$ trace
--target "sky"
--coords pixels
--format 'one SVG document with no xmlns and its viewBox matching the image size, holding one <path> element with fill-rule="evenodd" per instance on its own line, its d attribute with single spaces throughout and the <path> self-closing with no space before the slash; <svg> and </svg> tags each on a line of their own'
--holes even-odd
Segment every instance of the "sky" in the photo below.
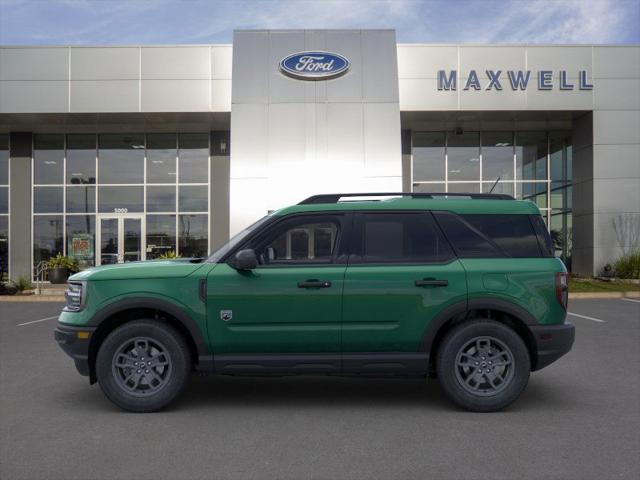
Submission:
<svg viewBox="0 0 640 480">
<path fill-rule="evenodd" d="M 394 28 L 399 43 L 581 43 L 640 44 L 640 0 L 322 0 L 0 0 L 0 45 L 116 44 L 188 44 L 231 43 L 234 29 L 353 28 Z"/>
</svg>

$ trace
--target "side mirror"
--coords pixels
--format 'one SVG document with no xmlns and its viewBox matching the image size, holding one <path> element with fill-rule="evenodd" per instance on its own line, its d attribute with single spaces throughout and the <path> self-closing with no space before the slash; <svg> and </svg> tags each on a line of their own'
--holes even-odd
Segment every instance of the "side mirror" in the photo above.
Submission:
<svg viewBox="0 0 640 480">
<path fill-rule="evenodd" d="M 235 256 L 233 265 L 237 270 L 244 271 L 252 270 L 256 268 L 258 264 L 256 255 L 253 249 L 245 249 L 237 252 Z"/>
</svg>

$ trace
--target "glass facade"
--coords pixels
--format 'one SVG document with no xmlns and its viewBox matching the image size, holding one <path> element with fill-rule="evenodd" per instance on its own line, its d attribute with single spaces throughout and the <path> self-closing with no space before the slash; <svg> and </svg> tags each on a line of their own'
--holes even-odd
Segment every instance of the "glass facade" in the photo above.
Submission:
<svg viewBox="0 0 640 480">
<path fill-rule="evenodd" d="M 209 133 L 127 134 L 102 134 L 34 135 L 33 170 L 33 267 L 59 253 L 76 258 L 83 268 L 102 263 L 150 259 L 172 252 L 182 256 L 207 256 L 209 249 Z M 0 240 L 2 233 L 2 182 L 4 177 L 0 171 Z M 0 168 L 3 164 L 2 146 L 0 142 Z"/>
<path fill-rule="evenodd" d="M 412 179 L 413 191 L 441 193 L 479 193 L 484 192 L 503 193 L 535 202 L 540 209 L 552 235 L 557 254 L 570 268 L 571 260 L 571 197 L 572 171 L 572 145 L 570 132 L 564 131 L 551 132 L 537 131 L 528 132 L 498 131 L 476 132 L 413 132 L 412 137 Z"/>
<path fill-rule="evenodd" d="M 0 134 L 0 280 L 4 280 L 8 278 L 9 258 L 9 220 L 8 216 L 9 212 L 9 136 L 6 134 Z"/>
</svg>

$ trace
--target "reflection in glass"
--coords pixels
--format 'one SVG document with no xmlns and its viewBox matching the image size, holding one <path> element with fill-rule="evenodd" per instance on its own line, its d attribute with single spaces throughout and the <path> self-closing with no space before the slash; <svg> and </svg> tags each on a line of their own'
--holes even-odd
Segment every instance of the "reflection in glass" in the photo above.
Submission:
<svg viewBox="0 0 640 480">
<path fill-rule="evenodd" d="M 447 191 L 453 193 L 480 193 L 480 183 L 448 183 L 448 187 Z"/>
<path fill-rule="evenodd" d="M 67 136 L 66 168 L 67 184 L 96 184 L 96 136 L 87 134 L 75 134 Z"/>
<path fill-rule="evenodd" d="M 446 190 L 444 181 L 441 183 L 431 183 L 427 184 L 413 183 L 413 191 L 419 193 L 444 193 Z"/>
<path fill-rule="evenodd" d="M 124 248 L 123 257 L 123 262 L 140 261 L 141 259 L 142 250 L 141 243 L 142 238 L 141 225 L 141 219 L 137 218 L 124 218 L 123 221 L 123 244 Z"/>
<path fill-rule="evenodd" d="M 33 208 L 35 213 L 63 213 L 63 187 L 34 187 L 34 204 Z"/>
<path fill-rule="evenodd" d="M 417 182 L 422 181 L 436 181 L 445 179 L 445 138 L 444 133 L 434 132 L 416 133 L 413 137 L 413 147 L 412 151 L 413 157 L 413 181 Z"/>
<path fill-rule="evenodd" d="M 205 133 L 203 134 L 179 134 L 179 183 L 204 183 L 208 182 L 209 135 Z"/>
<path fill-rule="evenodd" d="M 132 135 L 124 134 L 110 134 L 106 135 L 99 135 L 98 170 L 100 184 L 120 184 L 143 183 L 144 179 L 144 159 L 145 151 L 144 136 L 136 134 Z"/>
<path fill-rule="evenodd" d="M 545 182 L 536 183 L 530 182 L 526 182 L 522 183 L 517 183 L 516 198 L 520 200 L 529 200 L 537 204 L 539 208 L 547 208 L 547 183 Z"/>
<path fill-rule="evenodd" d="M 9 165 L 8 135 L 4 134 L 0 134 L 0 185 L 8 185 L 8 163 Z"/>
<path fill-rule="evenodd" d="M 147 186 L 147 212 L 175 212 L 176 208 L 176 190 L 175 186 Z"/>
<path fill-rule="evenodd" d="M 96 208 L 95 203 L 95 186 L 83 185 L 85 186 L 74 186 L 66 186 L 66 209 L 67 213 L 95 213 Z"/>
<path fill-rule="evenodd" d="M 8 276 L 9 254 L 8 220 L 8 216 L 0 216 L 0 281 L 6 280 Z"/>
<path fill-rule="evenodd" d="M 39 215 L 33 217 L 33 247 L 34 269 L 40 261 L 45 261 L 58 254 L 63 254 L 64 249 L 63 240 L 63 236 L 64 224 L 62 215 Z"/>
<path fill-rule="evenodd" d="M 182 257 L 206 257 L 208 253 L 208 215 L 199 214 L 197 215 L 179 215 L 179 252 Z"/>
<path fill-rule="evenodd" d="M 34 135 L 34 142 L 33 162 L 34 170 L 34 184 L 63 184 L 64 154 L 64 135 L 48 135 Z"/>
<path fill-rule="evenodd" d="M 569 132 L 551 132 L 549 136 L 549 144 L 550 166 L 551 169 L 550 176 L 551 181 L 561 181 L 559 182 L 570 180 L 570 172 L 571 168 L 570 164 L 571 160 L 571 138 Z"/>
<path fill-rule="evenodd" d="M 517 179 L 526 180 L 547 180 L 547 136 L 546 132 L 516 132 L 516 157 Z"/>
<path fill-rule="evenodd" d="M 482 132 L 482 156 L 483 180 L 508 180 L 514 179 L 514 159 L 513 134 L 510 132 Z"/>
<path fill-rule="evenodd" d="M 179 208 L 181 212 L 208 212 L 208 186 L 179 186 Z"/>
<path fill-rule="evenodd" d="M 8 204 L 9 188 L 7 187 L 0 187 L 0 214 L 4 214 L 8 213 Z"/>
<path fill-rule="evenodd" d="M 157 258 L 163 254 L 176 251 L 176 219 L 175 215 L 146 215 L 146 259 L 149 260 Z"/>
<path fill-rule="evenodd" d="M 480 176 L 479 145 L 479 135 L 476 133 L 464 133 L 460 134 L 448 133 L 447 138 L 448 180 L 479 180 Z"/>
<path fill-rule="evenodd" d="M 176 134 L 149 134 L 147 137 L 147 183 L 176 183 L 176 171 L 177 141 Z"/>
<path fill-rule="evenodd" d="M 114 212 L 118 209 L 126 209 L 127 212 L 143 212 L 144 190 L 142 186 L 124 186 L 112 187 L 100 186 L 98 192 L 99 212 L 104 213 Z"/>
<path fill-rule="evenodd" d="M 119 263 L 119 241 L 118 218 L 104 218 L 100 221 L 101 226 L 100 235 L 100 245 L 101 263 L 102 265 Z"/>
<path fill-rule="evenodd" d="M 514 187 L 513 182 L 501 182 L 503 181 L 497 183 L 494 188 L 494 182 L 483 182 L 482 188 L 484 193 L 505 194 L 512 196 L 514 196 Z M 492 188 L 493 187 L 493 191 L 490 191 Z"/>
<path fill-rule="evenodd" d="M 66 221 L 67 256 L 68 256 L 76 259 L 81 270 L 95 265 L 95 216 L 91 215 L 67 215 Z"/>
</svg>

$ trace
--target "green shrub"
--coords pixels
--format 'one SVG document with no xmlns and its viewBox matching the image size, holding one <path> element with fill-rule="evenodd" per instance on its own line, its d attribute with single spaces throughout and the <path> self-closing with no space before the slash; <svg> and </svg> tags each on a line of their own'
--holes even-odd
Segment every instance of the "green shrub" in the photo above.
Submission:
<svg viewBox="0 0 640 480">
<path fill-rule="evenodd" d="M 48 260 L 48 269 L 61 268 L 66 268 L 70 273 L 74 273 L 79 271 L 79 267 L 76 259 L 70 257 L 64 256 L 59 253 L 55 256 Z"/>
<path fill-rule="evenodd" d="M 166 252 L 159 256 L 158 259 L 174 259 L 179 258 L 181 257 L 174 252 L 176 251 L 166 251 Z"/>
<path fill-rule="evenodd" d="M 19 276 L 18 279 L 13 282 L 16 288 L 21 292 L 25 290 L 30 290 L 34 288 L 33 284 L 29 278 L 24 276 Z"/>
<path fill-rule="evenodd" d="M 620 257 L 614 264 L 614 270 L 616 277 L 626 279 L 640 279 L 640 249 L 630 254 Z"/>
</svg>

